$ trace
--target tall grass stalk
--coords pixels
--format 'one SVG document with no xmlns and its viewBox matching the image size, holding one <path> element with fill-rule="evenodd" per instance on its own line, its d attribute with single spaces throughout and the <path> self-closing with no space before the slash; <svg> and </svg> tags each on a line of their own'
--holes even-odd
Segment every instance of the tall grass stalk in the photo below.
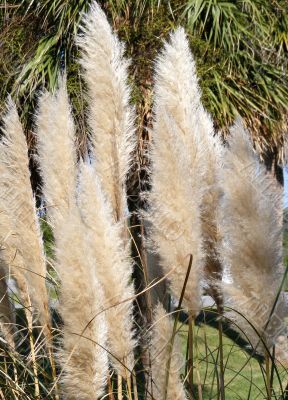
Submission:
<svg viewBox="0 0 288 400">
<path fill-rule="evenodd" d="M 193 345 L 194 347 L 193 328 L 193 321 L 194 317 L 189 311 L 188 324 L 188 353 L 189 357 L 188 362 L 188 376 L 189 390 L 191 398 L 193 400 L 194 396 L 193 392 L 194 380 L 194 352 Z"/>
<path fill-rule="evenodd" d="M 105 15 L 99 6 L 95 2 L 86 16 L 82 25 L 82 31 L 77 40 L 81 50 L 81 56 L 80 60 L 83 68 L 83 74 L 87 84 L 89 100 L 89 122 L 91 129 L 91 142 L 94 161 L 93 166 L 99 182 L 94 181 L 92 169 L 89 174 L 87 167 L 81 175 L 87 178 L 82 180 L 82 190 L 79 197 L 81 212 L 87 227 L 91 229 L 90 242 L 95 250 L 96 269 L 105 293 L 109 306 L 114 305 L 107 313 L 109 327 L 108 331 L 111 353 L 116 357 L 111 362 L 124 379 L 129 375 L 133 368 L 133 351 L 134 345 L 132 323 L 132 300 L 117 307 L 117 302 L 121 302 L 124 296 L 133 297 L 134 288 L 130 281 L 132 266 L 128 256 L 129 244 L 129 235 L 127 227 L 127 207 L 126 180 L 130 167 L 132 154 L 135 144 L 134 111 L 130 104 L 130 89 L 128 85 L 128 67 L 129 63 L 124 56 L 124 47 L 112 30 Z M 122 368 L 117 359 L 121 360 L 127 366 L 127 370 Z M 115 278 L 120 272 L 122 276 L 120 280 Z M 118 330 L 114 325 L 119 321 Z M 98 211 L 94 208 L 97 203 Z M 106 257 L 110 253 L 110 260 Z"/>
<path fill-rule="evenodd" d="M 221 309 L 219 316 L 218 326 L 219 338 L 219 363 L 220 369 L 219 373 L 220 393 L 220 398 L 221 400 L 225 400 L 225 390 L 224 367 L 224 363 L 223 344 L 223 331 L 222 318 L 223 314 Z M 218 311 L 219 313 L 219 309 L 218 307 Z"/>
<path fill-rule="evenodd" d="M 162 270 L 166 273 L 175 268 L 169 279 L 172 292 L 179 299 L 185 278 L 190 254 L 193 254 L 193 264 L 183 301 L 183 305 L 197 314 L 201 306 L 201 288 L 199 283 L 203 273 L 204 264 L 203 241 L 201 231 L 201 223 L 200 208 L 203 195 L 203 188 L 199 183 L 205 171 L 205 164 L 201 153 L 200 138 L 195 130 L 194 96 L 197 96 L 195 69 L 183 29 L 179 29 L 170 35 L 170 41 L 165 43 L 156 65 L 155 88 L 154 121 L 151 151 L 151 190 L 149 194 L 149 209 L 148 218 L 152 226 L 150 234 L 154 251 L 159 254 Z"/>
<path fill-rule="evenodd" d="M 34 344 L 33 331 L 33 323 L 31 315 L 28 310 L 26 314 L 26 316 L 28 324 L 28 331 L 30 346 L 30 353 L 32 361 L 33 374 L 34 382 L 34 389 L 35 399 L 38 400 L 40 399 L 40 394 L 39 383 L 38 370 L 36 358 L 36 353 Z"/>
<path fill-rule="evenodd" d="M 266 351 L 265 356 L 265 367 L 266 377 L 267 395 L 267 399 L 270 400 L 271 400 L 272 390 L 273 390 L 271 384 L 271 380 L 270 359 L 269 355 Z"/>
</svg>

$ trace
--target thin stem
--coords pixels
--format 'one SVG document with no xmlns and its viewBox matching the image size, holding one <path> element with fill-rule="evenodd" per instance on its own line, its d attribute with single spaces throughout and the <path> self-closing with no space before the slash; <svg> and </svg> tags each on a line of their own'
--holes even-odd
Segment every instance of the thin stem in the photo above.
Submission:
<svg viewBox="0 0 288 400">
<path fill-rule="evenodd" d="M 133 384 L 134 400 L 138 400 L 138 393 L 137 384 L 136 377 L 133 373 L 132 378 Z"/>
<path fill-rule="evenodd" d="M 132 400 L 132 396 L 131 383 L 131 376 L 127 376 L 126 378 L 127 390 L 127 396 L 129 400 Z"/>
<path fill-rule="evenodd" d="M 194 356 L 193 345 L 194 340 L 193 335 L 193 316 L 191 312 L 189 312 L 188 319 L 188 352 L 189 356 L 188 365 L 188 379 L 190 396 L 191 400 L 193 399 L 193 380 L 194 382 L 193 375 L 193 360 Z"/>
<path fill-rule="evenodd" d="M 217 305 L 219 315 L 220 315 L 218 322 L 218 326 L 219 344 L 219 355 L 220 373 L 219 377 L 220 385 L 220 398 L 221 400 L 225 400 L 225 390 L 224 371 L 224 364 L 223 345 L 223 334 L 222 315 L 222 309 L 218 306 Z"/>
<path fill-rule="evenodd" d="M 270 378 L 271 390 L 273 391 L 274 375 L 276 365 L 275 364 L 276 361 L 275 356 L 275 346 L 274 344 L 272 350 L 272 354 L 271 365 L 272 363 L 271 370 L 271 374 Z"/>
<path fill-rule="evenodd" d="M 145 282 L 146 287 L 149 287 L 148 283 L 149 279 L 148 275 L 147 258 L 147 254 L 145 250 L 146 249 L 141 248 L 140 252 L 141 254 L 142 265 Z M 152 305 L 151 292 L 152 291 L 148 290 L 145 292 L 147 307 L 147 319 L 149 324 L 153 323 L 152 322 Z M 141 231 L 141 237 L 145 237 L 144 226 L 142 223 L 140 227 Z"/>
<path fill-rule="evenodd" d="M 270 370 L 270 359 L 268 351 L 266 349 L 265 354 L 265 362 L 266 376 L 267 394 L 267 400 L 271 400 L 271 392 L 272 394 L 271 387 L 271 382 L 270 377 L 271 379 Z"/>
<path fill-rule="evenodd" d="M 108 372 L 108 379 L 107 377 L 108 386 L 108 390 L 109 400 L 114 400 L 113 388 L 112 386 L 110 374 Z"/>
<path fill-rule="evenodd" d="M 35 399 L 40 399 L 40 392 L 39 385 L 38 372 L 36 358 L 34 342 L 33 335 L 33 330 L 32 311 L 31 313 L 32 307 L 31 302 L 29 297 L 28 295 L 29 308 L 25 309 L 25 312 L 28 325 L 28 330 L 29 338 L 30 348 L 32 363 L 34 381 L 35 395 Z"/>
<path fill-rule="evenodd" d="M 197 335 L 195 335 L 195 318 L 193 318 L 192 321 L 192 332 L 194 332 L 195 356 L 196 363 L 195 364 L 195 370 L 197 379 L 198 393 L 198 398 L 199 400 L 203 400 L 202 391 L 201 378 L 200 374 L 199 361 L 198 349 L 197 340 Z"/>
<path fill-rule="evenodd" d="M 122 386 L 122 377 L 119 373 L 117 376 L 117 394 L 118 400 L 122 400 L 123 399 Z"/>
<path fill-rule="evenodd" d="M 53 380 L 53 383 L 55 383 L 54 389 L 55 393 L 55 400 L 60 400 L 59 393 L 57 382 L 57 377 L 56 366 L 52 350 L 51 351 L 51 347 L 53 344 L 53 339 L 52 332 L 50 327 L 48 327 L 48 341 L 47 345 L 48 349 L 48 355 L 51 367 L 52 376 Z"/>
<path fill-rule="evenodd" d="M 16 364 L 16 359 L 13 353 L 12 357 L 13 365 L 14 379 L 15 385 L 17 388 L 18 384 L 18 376 Z M 16 394 L 14 390 L 13 389 L 13 394 L 16 400 L 18 400 L 18 396 Z"/>
</svg>

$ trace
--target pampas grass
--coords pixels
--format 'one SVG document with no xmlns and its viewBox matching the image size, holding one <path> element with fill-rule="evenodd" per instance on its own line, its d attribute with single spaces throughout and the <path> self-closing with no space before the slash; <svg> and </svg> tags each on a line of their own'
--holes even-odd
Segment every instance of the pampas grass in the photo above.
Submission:
<svg viewBox="0 0 288 400">
<path fill-rule="evenodd" d="M 81 213 L 95 257 L 95 271 L 104 289 L 107 307 L 108 333 L 109 350 L 112 354 L 111 361 L 116 370 L 124 377 L 128 376 L 133 368 L 134 362 L 133 349 L 134 349 L 132 308 L 134 289 L 131 279 L 132 269 L 132 262 L 128 257 L 129 245 L 127 224 L 126 220 L 128 216 L 126 189 L 126 179 L 131 163 L 131 155 L 135 147 L 134 131 L 134 111 L 130 105 L 130 89 L 127 83 L 128 77 L 127 69 L 129 64 L 124 57 L 124 47 L 113 33 L 105 15 L 97 4 L 93 3 L 90 12 L 84 19 L 83 28 L 83 34 L 78 36 L 78 41 L 81 51 L 81 64 L 84 70 L 83 74 L 87 84 L 89 100 L 89 124 L 91 128 L 91 140 L 94 163 L 94 170 L 86 165 L 82 165 L 80 181 L 79 202 Z"/>
<path fill-rule="evenodd" d="M 73 399 L 98 399 L 104 392 L 108 371 L 108 361 L 106 345 L 107 327 L 104 309 L 104 294 L 94 269 L 95 261 L 93 251 L 87 239 L 76 202 L 77 173 L 74 128 L 66 89 L 65 80 L 61 80 L 59 88 L 55 95 L 46 93 L 41 96 L 37 121 L 38 131 L 38 147 L 40 167 L 43 178 L 43 189 L 48 215 L 52 225 L 55 238 L 55 249 L 56 267 L 61 283 L 59 306 L 59 312 L 63 322 L 61 347 L 58 354 L 58 359 L 62 369 L 61 381 L 64 398 Z"/>
<path fill-rule="evenodd" d="M 202 240 L 200 208 L 204 192 L 201 181 L 206 167 L 204 161 L 202 153 L 201 138 L 197 129 L 197 122 L 194 118 L 199 100 L 199 95 L 193 59 L 190 53 L 187 39 L 183 30 L 179 29 L 170 36 L 170 42 L 166 42 L 156 65 L 155 103 L 154 110 L 155 119 L 153 131 L 151 156 L 152 166 L 152 188 L 149 196 L 150 208 L 149 219 L 152 225 L 152 238 L 156 251 L 160 254 L 162 268 L 169 277 L 173 294 L 179 298 L 184 282 L 188 266 L 190 255 L 193 255 L 193 264 L 188 282 L 183 304 L 195 314 L 199 311 L 201 304 L 201 292 L 200 281 L 203 273 L 204 261 L 204 255 L 202 249 Z"/>
<path fill-rule="evenodd" d="M 71 400 L 97 400 L 103 395 L 108 373 L 108 361 L 106 340 L 107 336 L 107 329 L 105 313 L 102 308 L 105 302 L 102 288 L 95 274 L 95 259 L 89 242 L 85 240 L 85 232 L 78 212 L 74 208 L 65 220 L 56 247 L 57 270 L 61 281 L 61 288 L 59 302 L 59 311 L 63 321 L 61 346 L 58 357 L 62 370 L 61 381 L 64 398 Z"/>
<path fill-rule="evenodd" d="M 104 13 L 96 2 L 92 2 L 90 11 L 84 19 L 82 28 L 83 34 L 78 36 L 77 42 L 81 51 L 81 64 L 84 70 L 83 74 L 88 88 L 89 112 L 89 124 L 91 128 L 91 141 L 95 158 L 95 167 L 105 194 L 112 207 L 114 220 L 124 222 L 127 217 L 126 178 L 131 162 L 131 156 L 135 146 L 134 110 L 130 105 L 130 89 L 127 83 L 129 62 L 124 57 L 124 46 L 113 32 Z M 123 235 L 127 237 L 127 232 L 124 227 Z"/>
<path fill-rule="evenodd" d="M 136 341 L 133 338 L 133 310 L 134 288 L 131 280 L 132 272 L 132 262 L 125 247 L 125 243 L 121 235 L 121 225 L 114 222 L 112 210 L 104 194 L 98 178 L 93 167 L 82 163 L 81 167 L 79 193 L 78 197 L 80 211 L 86 231 L 86 237 L 94 257 L 94 264 L 93 271 L 98 278 L 104 290 L 105 298 L 105 308 L 108 308 L 106 313 L 108 325 L 108 338 L 109 352 L 112 356 L 111 361 L 113 365 L 124 378 L 129 376 L 134 366 L 134 358 L 133 353 Z"/>
<path fill-rule="evenodd" d="M 8 277 L 10 267 L 13 276 L 17 282 L 25 308 L 29 307 L 30 297 L 32 302 L 34 312 L 44 327 L 50 326 L 50 319 L 48 311 L 48 298 L 45 283 L 46 271 L 45 260 L 37 213 L 35 207 L 35 200 L 31 188 L 27 145 L 15 105 L 8 99 L 6 114 L 3 119 L 3 137 L 0 146 L 0 175 L 1 197 L 0 201 L 1 213 L 1 230 L 3 237 L 2 241 L 4 260 Z"/>
<path fill-rule="evenodd" d="M 75 206 L 75 191 L 77 174 L 76 159 L 75 131 L 68 98 L 65 78 L 61 78 L 59 84 L 59 88 L 54 95 L 45 91 L 41 96 L 39 100 L 38 114 L 36 119 L 37 133 L 37 147 L 40 170 L 43 180 L 43 192 L 46 204 L 47 213 L 55 235 L 61 227 L 66 215 L 71 207 Z"/>
<path fill-rule="evenodd" d="M 135 145 L 134 134 L 134 111 L 130 104 L 130 90 L 128 84 L 128 62 L 124 56 L 124 48 L 112 30 L 99 6 L 93 2 L 89 13 L 85 16 L 82 31 L 78 38 L 83 75 L 87 85 L 89 105 L 88 115 L 91 148 L 87 149 L 84 161 L 77 161 L 76 134 L 64 77 L 60 79 L 58 89 L 52 94 L 45 92 L 41 94 L 36 119 L 38 160 L 43 182 L 44 208 L 54 236 L 55 257 L 51 260 L 60 279 L 51 274 L 60 289 L 52 293 L 58 311 L 52 310 L 54 329 L 48 331 L 58 336 L 57 359 L 60 367 L 56 369 L 50 346 L 43 346 L 31 321 L 37 310 L 40 323 L 49 327 L 48 301 L 45 285 L 45 263 L 34 200 L 30 184 L 26 140 L 14 105 L 10 100 L 3 124 L 3 137 L 0 143 L 0 237 L 1 241 L 0 290 L 3 296 L 0 311 L 6 317 L 7 323 L 0 321 L 0 327 L 5 339 L 0 338 L 1 352 L 0 362 L 1 398 L 70 399 L 114 399 L 114 391 L 118 399 L 148 399 L 185 400 L 187 396 L 202 399 L 209 383 L 210 397 L 217 396 L 223 400 L 228 386 L 236 377 L 246 377 L 241 372 L 250 362 L 240 367 L 230 380 L 233 355 L 224 351 L 226 327 L 223 303 L 218 288 L 222 290 L 229 310 L 226 314 L 248 338 L 253 347 L 250 351 L 252 358 L 260 340 L 266 349 L 266 369 L 265 386 L 259 393 L 267 392 L 267 399 L 272 398 L 273 374 L 280 380 L 273 357 L 267 350 L 281 330 L 283 305 L 282 296 L 276 297 L 283 274 L 281 243 L 280 196 L 254 153 L 246 132 L 238 124 L 233 128 L 229 144 L 224 151 L 215 135 L 212 120 L 202 105 L 194 61 L 183 29 L 177 29 L 166 42 L 156 64 L 153 140 L 151 151 L 151 190 L 148 195 L 149 207 L 145 215 L 150 226 L 151 244 L 170 283 L 172 295 L 179 300 L 174 321 L 159 303 L 156 307 L 153 322 L 149 316 L 148 336 L 151 340 L 146 347 L 147 332 L 137 328 L 137 321 L 143 319 L 141 306 L 134 311 L 133 300 L 155 286 L 155 282 L 136 294 L 133 279 L 133 261 L 130 255 L 126 182 Z M 20 299 L 24 306 L 29 329 L 18 327 L 19 315 L 11 319 L 6 280 L 11 276 L 16 281 Z M 197 340 L 198 330 L 194 326 L 201 319 L 219 329 L 219 343 L 209 343 L 205 332 L 204 343 Z M 213 309 L 196 316 L 201 309 L 203 288 L 216 299 L 218 315 Z M 223 265 L 230 276 L 230 283 L 219 284 Z M 188 328 L 183 324 L 179 338 L 178 328 L 188 309 Z M 254 398 L 255 383 L 250 378 L 249 396 Z M 185 362 L 182 346 L 178 338 L 187 342 Z M 186 375 L 183 384 L 179 376 L 184 366 Z M 9 341 L 13 332 L 18 342 Z M 262 354 L 256 354 L 258 360 L 262 360 Z M 61 384 L 60 398 L 57 384 Z M 228 326 L 228 335 L 233 336 Z"/>
<path fill-rule="evenodd" d="M 282 325 L 283 300 L 281 296 L 275 309 L 273 309 L 277 292 L 280 288 L 283 277 L 282 250 L 282 225 L 279 219 L 279 211 L 282 207 L 281 195 L 275 188 L 263 165 L 261 165 L 254 151 L 248 135 L 239 120 L 231 130 L 231 136 L 229 140 L 229 146 L 223 154 L 223 170 L 219 178 L 223 189 L 223 196 L 221 205 L 220 224 L 223 236 L 221 251 L 224 263 L 234 283 L 224 285 L 224 292 L 230 304 L 237 312 L 233 313 L 233 318 L 248 337 L 254 347 L 263 339 L 269 348 L 281 331 Z M 269 318 L 274 310 L 273 317 Z"/>
</svg>

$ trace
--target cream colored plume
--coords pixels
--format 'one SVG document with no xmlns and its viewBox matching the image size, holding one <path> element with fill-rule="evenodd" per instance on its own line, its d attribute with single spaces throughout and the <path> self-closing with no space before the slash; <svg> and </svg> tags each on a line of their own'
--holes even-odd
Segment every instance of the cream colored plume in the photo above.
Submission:
<svg viewBox="0 0 288 400">
<path fill-rule="evenodd" d="M 204 262 L 201 213 L 201 207 L 205 189 L 203 182 L 206 173 L 205 146 L 206 141 L 210 143 L 209 135 L 213 133 L 212 125 L 200 102 L 200 94 L 197 82 L 194 63 L 189 48 L 188 42 L 183 29 L 179 29 L 170 36 L 170 41 L 166 43 L 156 65 L 155 103 L 154 110 L 155 117 L 152 141 L 152 188 L 150 196 L 150 214 L 148 218 L 152 225 L 152 239 L 155 245 L 155 250 L 159 253 L 164 273 L 169 275 L 172 290 L 175 296 L 179 298 L 181 293 L 188 267 L 190 255 L 193 255 L 193 263 L 184 298 L 184 305 L 196 314 L 201 306 L 201 295 L 200 280 L 203 274 Z"/>
<path fill-rule="evenodd" d="M 43 179 L 43 192 L 46 202 L 47 212 L 52 225 L 55 241 L 56 268 L 61 281 L 59 305 L 59 310 L 63 323 L 62 331 L 63 335 L 62 347 L 59 351 L 59 363 L 62 368 L 61 379 L 64 399 L 98 399 L 103 395 L 108 371 L 108 359 L 106 346 L 107 326 L 104 308 L 105 301 L 102 288 L 95 273 L 95 266 L 94 252 L 90 245 L 76 202 L 77 170 L 74 126 L 67 93 L 65 80 L 61 80 L 59 87 L 55 95 L 44 93 L 40 100 L 37 123 L 38 127 L 38 150 L 40 167 Z"/>
<path fill-rule="evenodd" d="M 39 321 L 44 325 L 49 325 L 48 298 L 45 284 L 46 268 L 42 241 L 33 193 L 31 188 L 29 166 L 28 151 L 24 133 L 15 106 L 12 101 L 8 99 L 7 112 L 3 119 L 3 137 L 0 146 L 0 184 L 1 194 L 0 201 L 1 215 L 0 219 L 4 264 L 7 268 L 7 276 L 11 267 L 12 276 L 16 279 L 25 307 L 29 304 L 31 299 L 34 310 L 38 315 Z"/>
<path fill-rule="evenodd" d="M 63 336 L 62 345 L 58 355 L 62 372 L 60 380 L 64 398 L 68 400 L 98 400 L 103 395 L 108 374 L 108 361 L 106 340 L 107 330 L 105 314 L 103 310 L 104 300 L 102 287 L 99 283 L 95 273 L 95 259 L 90 244 L 86 239 L 86 233 L 77 209 L 73 208 L 66 217 L 56 244 L 57 270 L 61 280 L 61 286 L 59 302 L 59 310 L 63 323 L 62 332 Z"/>
<path fill-rule="evenodd" d="M 255 347 L 260 340 L 253 328 L 254 327 L 269 346 L 273 343 L 275 337 L 281 333 L 283 315 L 285 311 L 282 293 L 266 330 L 265 330 L 283 277 L 282 250 L 282 224 L 279 218 L 279 212 L 282 208 L 281 196 L 266 171 L 264 165 L 260 164 L 249 138 L 240 121 L 238 121 L 231 130 L 229 145 L 223 156 L 223 169 L 220 176 L 223 193 L 220 218 L 220 224 L 223 240 L 221 251 L 224 263 L 233 282 L 224 286 L 224 292 L 229 305 L 243 315 L 232 313 L 232 317 Z M 249 321 L 244 320 L 243 316 Z"/>
<path fill-rule="evenodd" d="M 90 11 L 84 19 L 83 34 L 77 38 L 81 51 L 81 61 L 84 71 L 84 77 L 87 83 L 89 99 L 89 122 L 91 129 L 91 137 L 97 173 L 100 179 L 104 192 L 112 206 L 114 220 L 125 222 L 127 211 L 126 188 L 126 178 L 135 144 L 134 133 L 134 111 L 129 104 L 130 98 L 130 89 L 127 83 L 129 62 L 124 57 L 124 48 L 111 28 L 104 13 L 95 1 L 93 2 Z"/>
<path fill-rule="evenodd" d="M 175 336 L 172 350 L 171 347 L 171 340 L 173 332 L 173 321 L 164 310 L 162 305 L 159 302 L 155 309 L 154 322 L 152 326 L 152 333 L 150 350 L 151 368 L 151 377 L 149 377 L 150 385 L 148 385 L 148 398 L 152 400 L 156 399 L 179 400 L 187 399 L 185 392 L 184 386 L 180 378 L 181 369 L 185 366 L 185 360 L 182 353 L 181 344 L 178 337 Z M 168 361 L 170 357 L 170 367 L 168 371 L 169 362 Z M 168 385 L 166 389 L 167 378 L 168 374 Z M 165 392 L 167 389 L 167 397 L 165 397 Z"/>
<path fill-rule="evenodd" d="M 94 274 L 99 280 L 104 290 L 105 299 L 104 306 L 107 310 L 106 314 L 108 325 L 108 340 L 109 352 L 112 354 L 111 361 L 113 365 L 121 375 L 125 378 L 129 375 L 134 366 L 134 358 L 133 353 L 135 342 L 133 335 L 133 299 L 135 294 L 133 284 L 131 279 L 133 270 L 133 265 L 121 233 L 121 224 L 114 222 L 112 209 L 107 199 L 104 194 L 99 180 L 96 176 L 93 167 L 82 163 L 81 167 L 78 199 L 79 201 L 79 207 L 85 228 L 85 238 L 88 242 L 95 261 L 92 270 Z"/>
<path fill-rule="evenodd" d="M 37 118 L 36 122 L 37 126 L 37 145 L 40 168 L 43 179 L 43 193 L 45 198 L 48 216 L 56 234 L 71 206 L 75 206 L 75 191 L 77 171 L 76 166 L 75 130 L 66 87 L 66 80 L 62 78 L 60 81 L 59 88 L 55 94 L 44 92 L 40 98 Z"/>
</svg>

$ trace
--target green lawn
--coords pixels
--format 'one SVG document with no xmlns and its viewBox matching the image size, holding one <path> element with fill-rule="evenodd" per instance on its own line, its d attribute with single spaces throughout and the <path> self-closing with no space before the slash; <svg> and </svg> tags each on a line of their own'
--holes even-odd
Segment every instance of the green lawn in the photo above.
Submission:
<svg viewBox="0 0 288 400">
<path fill-rule="evenodd" d="M 225 397 L 226 400 L 235 400 L 239 399 L 248 400 L 264 399 L 268 397 L 265 387 L 265 383 L 259 363 L 240 348 L 224 335 L 223 338 L 224 362 Z M 194 376 L 194 383 L 197 383 L 197 374 L 200 378 L 203 394 L 203 399 L 218 399 L 217 394 L 219 391 L 217 387 L 217 373 L 219 373 L 218 334 L 217 330 L 204 325 L 195 329 L 195 346 L 194 351 L 197 356 L 198 362 L 195 363 Z M 288 370 L 282 366 L 278 366 L 278 371 L 280 375 L 283 387 L 284 389 L 288 380 Z M 183 325 L 180 328 L 180 335 L 184 352 L 186 352 L 187 332 L 187 326 Z M 279 399 L 281 393 L 276 374 L 274 374 L 274 392 L 273 399 Z"/>
</svg>

